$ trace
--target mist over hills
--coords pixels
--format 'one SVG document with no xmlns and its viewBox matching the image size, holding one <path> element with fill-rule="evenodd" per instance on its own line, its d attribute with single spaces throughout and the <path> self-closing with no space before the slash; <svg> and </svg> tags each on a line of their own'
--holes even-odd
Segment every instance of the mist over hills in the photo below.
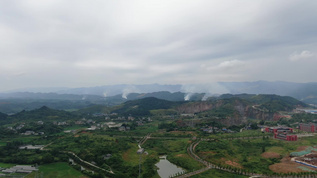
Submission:
<svg viewBox="0 0 317 178">
<path fill-rule="evenodd" d="M 66 89 L 54 88 L 57 90 L 49 93 L 41 92 L 31 92 L 25 91 L 0 93 L 0 112 L 9 113 L 15 113 L 24 110 L 30 110 L 38 108 L 44 105 L 56 109 L 80 109 L 97 104 L 111 106 L 120 104 L 130 100 L 136 100 L 151 97 L 171 101 L 197 101 L 206 100 L 212 97 L 216 97 L 225 94 L 234 94 L 234 95 L 247 93 L 248 94 L 274 94 L 284 96 L 290 96 L 309 104 L 317 104 L 317 83 L 304 83 L 278 82 L 259 81 L 255 82 L 222 82 L 200 85 L 162 85 L 158 84 L 136 85 L 121 85 L 103 86 L 82 88 Z M 53 91 L 46 88 L 46 89 L 42 91 Z"/>
<path fill-rule="evenodd" d="M 298 107 L 306 107 L 306 104 L 291 97 L 274 95 L 258 95 L 244 94 L 238 95 L 226 94 L 219 97 L 214 97 L 210 98 L 206 101 L 169 101 L 152 97 L 148 97 L 140 99 L 132 100 L 127 101 L 119 105 L 114 106 L 96 105 L 77 110 L 72 112 L 68 112 L 63 110 L 58 110 L 45 106 L 35 109 L 27 111 L 23 110 L 14 114 L 7 115 L 0 112 L 0 123 L 12 123 L 16 121 L 64 121 L 65 119 L 74 121 L 80 119 L 84 116 L 92 116 L 96 113 L 111 114 L 128 117 L 129 116 L 137 117 L 158 116 L 167 116 L 195 114 L 202 118 L 213 118 L 228 126 L 242 124 L 246 122 L 246 118 L 265 120 L 271 120 L 279 115 L 279 111 L 291 111 Z"/>
<path fill-rule="evenodd" d="M 275 94 L 283 96 L 291 96 L 300 100 L 310 100 L 317 97 L 317 83 L 299 83 L 279 81 L 272 82 L 266 81 L 258 81 L 254 82 L 221 82 L 206 84 L 191 84 L 181 85 L 177 84 L 173 85 L 148 84 L 142 85 L 131 85 L 125 84 L 90 87 L 76 88 L 51 88 L 25 89 L 10 91 L 0 94 L 0 98 L 16 97 L 19 96 L 24 97 L 28 94 L 28 97 L 37 97 L 41 94 L 31 96 L 34 92 L 47 93 L 46 91 L 50 91 L 51 97 L 64 97 L 68 98 L 75 97 L 82 97 L 92 95 L 107 97 L 121 95 L 122 98 L 127 99 L 129 94 L 131 98 L 135 98 L 131 94 L 135 93 L 139 94 L 152 93 L 164 91 L 172 93 L 181 92 L 187 94 L 187 97 L 193 93 L 204 93 L 208 96 L 218 95 L 227 93 L 232 94 L 239 94 L 243 93 L 254 94 Z M 32 92 L 32 93 L 25 93 L 21 96 L 23 94 L 17 94 L 17 92 Z M 69 95 L 62 95 L 67 94 Z M 74 96 L 79 95 L 81 96 Z"/>
</svg>

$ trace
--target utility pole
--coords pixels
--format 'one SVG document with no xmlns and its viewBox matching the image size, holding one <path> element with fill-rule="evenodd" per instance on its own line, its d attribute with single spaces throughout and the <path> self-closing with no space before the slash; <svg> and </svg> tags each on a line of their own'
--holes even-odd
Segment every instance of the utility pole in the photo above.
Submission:
<svg viewBox="0 0 317 178">
<path fill-rule="evenodd" d="M 137 154 L 139 154 L 139 176 L 138 177 L 140 178 L 141 174 L 141 167 L 142 155 L 144 152 L 144 148 L 140 148 L 142 147 L 139 145 L 140 149 L 138 149 Z"/>
</svg>

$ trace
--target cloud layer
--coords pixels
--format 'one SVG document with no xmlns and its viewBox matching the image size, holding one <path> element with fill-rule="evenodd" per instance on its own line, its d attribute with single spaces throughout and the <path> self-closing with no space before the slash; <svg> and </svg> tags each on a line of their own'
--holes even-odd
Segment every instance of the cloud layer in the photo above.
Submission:
<svg viewBox="0 0 317 178">
<path fill-rule="evenodd" d="M 118 84 L 122 83 L 133 84 L 158 83 L 167 84 L 211 84 L 218 81 L 230 81 L 281 80 L 297 82 L 317 82 L 315 68 L 317 64 L 316 56 L 317 52 L 317 14 L 315 9 L 317 1 L 301 0 L 262 1 L 208 0 L 184 1 L 178 0 L 170 1 L 166 0 L 156 1 L 139 0 L 95 1 L 72 0 L 68 1 L 54 0 L 37 1 L 33 0 L 27 1 L 10 0 L 0 2 L 0 73 L 1 91 L 17 88 L 34 87 L 75 87 Z"/>
</svg>

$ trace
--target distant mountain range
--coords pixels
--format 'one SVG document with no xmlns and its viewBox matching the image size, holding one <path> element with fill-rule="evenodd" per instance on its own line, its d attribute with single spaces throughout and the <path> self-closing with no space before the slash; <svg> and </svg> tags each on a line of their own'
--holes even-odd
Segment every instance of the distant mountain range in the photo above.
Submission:
<svg viewBox="0 0 317 178">
<path fill-rule="evenodd" d="M 158 84 L 136 85 L 119 85 L 79 88 L 68 89 L 64 88 L 53 88 L 42 89 L 42 91 L 51 91 L 50 93 L 40 92 L 40 90 L 28 90 L 34 92 L 23 91 L 19 91 L 0 93 L 0 112 L 11 113 L 15 113 L 24 109 L 27 110 L 38 108 L 44 105 L 56 109 L 79 109 L 98 104 L 111 106 L 120 104 L 127 101 L 153 97 L 160 99 L 171 101 L 198 101 L 203 100 L 224 94 L 274 94 L 284 96 L 290 96 L 309 104 L 317 104 L 317 83 L 302 83 L 280 82 L 256 81 L 258 82 L 221 82 L 205 85 L 162 85 Z"/>
<path fill-rule="evenodd" d="M 160 99 L 153 97 L 148 97 L 140 99 L 132 100 L 127 101 L 119 105 L 115 106 L 93 105 L 73 112 L 67 112 L 62 110 L 58 110 L 44 106 L 40 107 L 40 108 L 27 111 L 24 110 L 14 114 L 8 115 L 0 112 L 0 124 L 7 123 L 5 124 L 21 121 L 54 121 L 77 120 L 85 116 L 92 116 L 95 114 L 114 114 L 127 117 L 130 116 L 137 117 L 160 116 L 168 117 L 181 116 L 186 117 L 195 114 L 202 118 L 216 119 L 214 120 L 228 126 L 246 123 L 246 118 L 272 121 L 277 118 L 281 117 L 279 111 L 291 111 L 295 108 L 300 107 L 306 107 L 306 104 L 293 98 L 288 96 L 243 94 L 238 95 L 226 94 L 218 97 L 214 97 L 210 98 L 206 101 L 169 101 Z"/>
<path fill-rule="evenodd" d="M 164 91 L 172 93 L 180 92 L 187 94 L 184 97 L 189 95 L 189 99 L 192 93 L 204 93 L 208 96 L 218 95 L 227 93 L 234 94 L 239 94 L 243 93 L 252 94 L 275 94 L 283 96 L 291 96 L 297 99 L 305 101 L 313 101 L 317 99 L 317 83 L 298 83 L 278 81 L 274 82 L 262 81 L 257 81 L 255 82 L 221 82 L 203 85 L 163 85 L 157 84 L 135 85 L 129 85 L 125 84 L 119 85 L 113 85 L 92 87 L 78 88 L 49 88 L 29 89 L 25 89 L 10 91 L 0 94 L 0 98 L 16 97 L 17 93 L 23 92 L 40 93 L 48 93 L 45 91 L 50 91 L 50 95 L 53 97 L 70 97 L 70 95 L 80 95 L 79 97 L 94 95 L 109 97 L 120 95 L 122 98 L 127 99 L 129 94 L 134 93 L 141 94 L 145 94 L 159 92 Z M 29 96 L 33 94 L 27 93 L 22 94 L 18 94 L 19 96 L 28 94 Z M 59 94 L 54 96 L 52 93 Z M 155 93 L 161 95 L 163 93 Z M 70 94 L 68 96 L 62 94 Z M 130 96 L 128 97 L 132 98 L 135 96 Z M 178 93 L 179 97 L 182 96 Z M 31 96 L 35 98 L 35 95 Z"/>
</svg>

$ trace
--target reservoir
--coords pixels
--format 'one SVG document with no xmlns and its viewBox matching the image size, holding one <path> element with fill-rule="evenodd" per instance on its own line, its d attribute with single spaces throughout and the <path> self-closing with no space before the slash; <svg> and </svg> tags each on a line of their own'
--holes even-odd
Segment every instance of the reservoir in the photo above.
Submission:
<svg viewBox="0 0 317 178">
<path fill-rule="evenodd" d="M 169 178 L 171 176 L 177 174 L 175 173 L 180 173 L 185 171 L 185 170 L 179 167 L 178 167 L 170 162 L 166 159 L 166 156 L 162 156 L 161 158 L 160 156 L 160 161 L 156 164 L 155 164 L 159 169 L 157 171 L 160 177 L 163 178 Z"/>
</svg>

